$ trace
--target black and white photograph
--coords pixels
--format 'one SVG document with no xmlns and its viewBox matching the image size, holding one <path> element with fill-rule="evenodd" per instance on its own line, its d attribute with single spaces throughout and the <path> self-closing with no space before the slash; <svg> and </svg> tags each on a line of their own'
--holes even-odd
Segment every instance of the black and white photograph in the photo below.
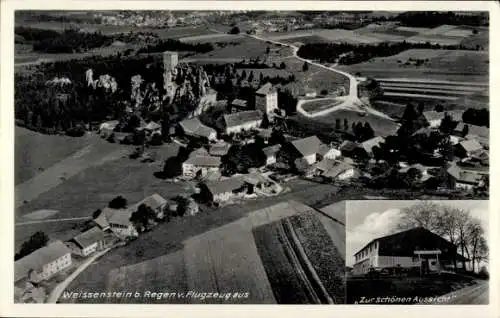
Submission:
<svg viewBox="0 0 500 318">
<path fill-rule="evenodd" d="M 488 225 L 490 126 L 490 11 L 388 11 L 274 10 L 271 6 L 265 10 L 35 10 L 19 9 L 14 11 L 13 101 L 14 253 L 6 259 L 13 263 L 14 304 L 364 304 L 489 304 L 489 250 Z"/>
<path fill-rule="evenodd" d="M 453 200 L 439 201 L 393 201 L 379 200 L 377 201 L 350 201 L 346 210 L 346 261 L 347 285 L 346 300 L 350 304 L 386 305 L 419 304 L 437 305 L 450 304 L 489 304 L 489 224 L 488 201 L 478 200 L 457 201 Z"/>
</svg>

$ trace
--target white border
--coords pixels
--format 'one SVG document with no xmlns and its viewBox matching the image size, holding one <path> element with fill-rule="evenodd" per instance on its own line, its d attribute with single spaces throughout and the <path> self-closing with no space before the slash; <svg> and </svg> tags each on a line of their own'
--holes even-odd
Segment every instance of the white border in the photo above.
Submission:
<svg viewBox="0 0 500 318">
<path fill-rule="evenodd" d="M 0 262 L 1 283 L 0 296 L 0 316 L 42 317 L 47 316 L 80 317 L 84 316 L 93 317 L 163 317 L 174 314 L 183 317 L 203 315 L 209 317 L 224 317 L 266 315 L 294 316 L 313 315 L 328 317 L 336 316 L 349 317 L 388 317 L 393 316 L 422 317 L 500 317 L 498 309 L 499 292 L 499 277 L 498 246 L 500 242 L 498 231 L 492 231 L 490 236 L 491 256 L 490 306 L 359 306 L 351 305 L 325 306 L 213 305 L 87 305 L 45 304 L 41 305 L 13 304 L 13 258 L 14 202 L 14 167 L 13 163 L 14 149 L 13 127 L 14 123 L 13 102 L 13 51 L 14 35 L 13 31 L 14 19 L 13 11 L 17 9 L 34 9 L 101 10 L 111 9 L 150 10 L 271 10 L 371 10 L 398 11 L 421 10 L 452 11 L 459 10 L 490 11 L 490 103 L 491 121 L 499 117 L 500 95 L 499 65 L 500 49 L 498 45 L 498 35 L 495 31 L 500 32 L 499 5 L 496 1 L 290 1 L 121 1 L 99 1 L 95 0 L 81 1 L 58 0 L 46 1 L 1 0 L 1 30 L 0 34 L 1 42 L 0 68 L 1 74 L 0 140 L 3 155 L 0 175 L 0 192 L 2 208 L 0 214 L 0 249 L 1 253 Z M 500 186 L 497 181 L 500 165 L 492 164 L 491 171 L 490 219 L 492 229 L 500 224 L 498 214 L 500 210 L 499 201 L 493 193 L 499 193 Z M 495 143 L 499 128 L 491 124 L 490 155 L 494 164 L 500 158 Z"/>
</svg>

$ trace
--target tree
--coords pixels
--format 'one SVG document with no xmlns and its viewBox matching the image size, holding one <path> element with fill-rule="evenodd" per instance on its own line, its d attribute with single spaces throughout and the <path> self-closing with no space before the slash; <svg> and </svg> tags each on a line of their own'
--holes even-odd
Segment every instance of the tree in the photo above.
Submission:
<svg viewBox="0 0 500 318">
<path fill-rule="evenodd" d="M 457 126 L 458 122 L 453 121 L 453 119 L 450 115 L 446 113 L 440 124 L 439 129 L 442 133 L 446 134 L 450 134 L 455 128 Z"/>
<path fill-rule="evenodd" d="M 368 122 L 365 122 L 363 129 L 364 133 L 363 132 L 364 136 L 363 138 L 366 140 L 370 139 L 374 137 L 374 131 L 371 126 Z"/>
<path fill-rule="evenodd" d="M 139 229 L 142 225 L 143 228 L 148 229 L 151 222 L 155 220 L 156 219 L 156 215 L 152 208 L 143 204 L 141 204 L 135 212 L 133 212 L 130 218 L 130 221 L 135 224 Z"/>
<path fill-rule="evenodd" d="M 238 34 L 240 33 L 240 29 L 236 26 L 234 26 L 229 32 L 229 34 Z"/>
<path fill-rule="evenodd" d="M 266 53 L 267 55 L 270 54 L 270 48 L 268 45 L 266 48 Z"/>
<path fill-rule="evenodd" d="M 343 123 L 344 127 L 344 131 L 346 131 L 346 133 L 349 129 L 348 119 L 346 118 L 345 117 Z"/>
<path fill-rule="evenodd" d="M 462 137 L 463 137 L 467 136 L 469 132 L 469 128 L 468 124 L 465 124 L 462 131 Z"/>
<path fill-rule="evenodd" d="M 468 243 L 468 247 L 467 249 L 469 258 L 472 262 L 472 271 L 474 272 L 476 267 L 476 263 L 480 264 L 479 263 L 487 258 L 488 254 L 488 248 L 485 237 L 484 238 L 485 233 L 480 221 L 476 218 L 472 218 L 468 223 L 466 227 L 466 235 Z"/>
<path fill-rule="evenodd" d="M 335 128 L 336 130 L 340 130 L 341 128 L 341 122 L 340 118 L 336 118 L 335 121 Z"/>
<path fill-rule="evenodd" d="M 254 75 L 253 71 L 254 70 L 250 71 L 248 78 L 248 82 L 251 83 L 252 83 L 253 79 L 254 79 Z"/>
<path fill-rule="evenodd" d="M 444 110 L 444 108 L 442 104 L 437 104 L 436 106 L 435 104 L 434 110 L 437 112 L 443 112 Z"/>
<path fill-rule="evenodd" d="M 97 210 L 93 212 L 92 218 L 95 219 L 99 217 L 102 212 L 102 211 L 101 209 L 97 209 Z"/>
<path fill-rule="evenodd" d="M 48 237 L 44 232 L 38 231 L 31 235 L 28 240 L 22 243 L 20 250 L 15 256 L 15 260 L 18 260 L 47 245 L 49 239 Z"/>
<path fill-rule="evenodd" d="M 306 62 L 305 61 L 302 68 L 303 72 L 307 72 L 309 69 L 309 64 Z"/>
<path fill-rule="evenodd" d="M 123 209 L 127 207 L 127 200 L 123 197 L 121 195 L 116 197 L 109 202 L 108 207 L 112 209 Z"/>
<path fill-rule="evenodd" d="M 449 136 L 442 139 L 438 146 L 438 150 L 441 155 L 447 160 L 449 161 L 453 160 L 454 154 L 454 149 L 453 145 L 450 140 Z"/>
<path fill-rule="evenodd" d="M 280 69 L 286 69 L 286 64 L 283 62 L 281 62 L 280 67 Z"/>
<path fill-rule="evenodd" d="M 443 235 L 442 227 L 440 221 L 440 216 L 441 206 L 435 203 L 427 201 L 422 202 L 403 209 L 401 209 L 401 217 L 397 225 L 397 230 L 406 230 L 411 229 L 417 227 L 423 227 L 439 235 Z"/>
</svg>

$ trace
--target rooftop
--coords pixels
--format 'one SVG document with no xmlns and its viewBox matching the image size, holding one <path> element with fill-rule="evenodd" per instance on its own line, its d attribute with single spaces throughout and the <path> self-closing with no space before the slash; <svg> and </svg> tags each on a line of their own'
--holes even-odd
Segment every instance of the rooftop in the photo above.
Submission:
<svg viewBox="0 0 500 318">
<path fill-rule="evenodd" d="M 318 139 L 318 137 L 314 135 L 315 136 L 311 136 L 293 141 L 291 143 L 297 150 L 301 155 L 306 156 L 317 153 L 322 142 Z"/>
<path fill-rule="evenodd" d="M 465 140 L 461 142 L 460 141 L 460 145 L 465 151 L 469 152 L 473 152 L 478 151 L 483 149 L 483 148 L 479 142 L 474 139 L 469 139 L 471 140 Z"/>
<path fill-rule="evenodd" d="M 22 258 L 15 262 L 15 282 L 27 276 L 31 269 L 39 271 L 43 266 L 52 262 L 71 252 L 71 250 L 61 241 L 55 241 L 55 242 L 36 250 L 30 254 Z"/>
<path fill-rule="evenodd" d="M 267 95 L 271 93 L 274 93 L 275 91 L 272 84 L 271 83 L 267 83 L 265 84 L 259 88 L 256 92 L 257 95 Z"/>
<path fill-rule="evenodd" d="M 192 119 L 187 119 L 180 122 L 179 124 L 182 128 L 186 134 L 191 135 L 199 136 L 209 138 L 211 134 L 216 133 L 215 129 L 209 127 L 202 124 L 200 120 L 197 118 L 190 118 Z"/>
<path fill-rule="evenodd" d="M 430 122 L 430 121 L 437 120 L 441 120 L 443 119 L 445 115 L 444 112 L 438 112 L 433 110 L 431 111 L 426 111 L 422 113 L 426 120 Z"/>
<path fill-rule="evenodd" d="M 247 102 L 246 100 L 238 99 L 234 99 L 231 104 L 235 106 L 241 107 L 243 108 L 247 107 Z"/>
<path fill-rule="evenodd" d="M 95 226 L 90 229 L 84 232 L 79 234 L 72 239 L 78 244 L 80 248 L 85 248 L 95 243 L 96 242 L 101 241 L 105 239 L 105 234 L 99 227 Z"/>
<path fill-rule="evenodd" d="M 244 111 L 231 114 L 228 114 L 224 115 L 224 119 L 227 127 L 233 127 L 241 125 L 245 123 L 250 122 L 262 120 L 263 115 L 261 111 L 257 110 L 251 110 L 249 111 Z"/>
<path fill-rule="evenodd" d="M 125 208 L 127 209 L 123 209 L 115 210 L 115 211 L 109 219 L 108 222 L 111 224 L 116 224 L 123 225 L 127 226 L 131 224 L 130 220 L 131 216 L 134 211 L 129 208 Z"/>
<path fill-rule="evenodd" d="M 223 180 L 211 182 L 207 182 L 206 185 L 210 192 L 214 195 L 230 192 L 239 188 L 243 186 L 244 184 L 244 179 L 240 176 L 235 176 L 237 177 L 233 177 Z"/>
<path fill-rule="evenodd" d="M 385 139 L 382 137 L 378 136 L 371 139 L 365 141 L 361 143 L 361 147 L 368 153 L 371 153 L 374 146 L 379 146 L 379 144 L 385 142 Z"/>
<path fill-rule="evenodd" d="M 462 122 L 460 122 L 455 129 L 455 131 L 463 131 L 465 125 L 469 126 L 468 127 L 468 134 L 472 135 L 476 135 L 482 137 L 489 138 L 489 129 L 488 127 L 472 125 L 470 124 L 465 124 Z"/>
<path fill-rule="evenodd" d="M 475 185 L 479 184 L 479 182 L 483 179 L 484 175 L 484 173 L 480 173 L 479 171 L 465 170 L 455 165 L 450 166 L 447 171 L 449 175 L 456 179 L 457 182 Z"/>
<path fill-rule="evenodd" d="M 280 144 L 276 144 L 276 145 L 266 147 L 262 149 L 262 150 L 266 156 L 269 156 L 274 155 L 281 149 L 281 145 Z"/>
<path fill-rule="evenodd" d="M 190 157 L 184 162 L 187 164 L 196 165 L 194 166 L 211 167 L 219 167 L 221 163 L 221 161 L 220 157 L 210 156 L 192 156 L 194 157 Z"/>
<path fill-rule="evenodd" d="M 211 145 L 209 150 L 209 154 L 212 156 L 223 156 L 227 154 L 231 146 L 231 144 L 227 143 L 216 143 L 218 144 Z"/>
<path fill-rule="evenodd" d="M 153 210 L 159 208 L 167 203 L 167 200 L 157 193 L 154 193 L 154 194 L 147 197 L 130 207 L 134 210 L 140 206 L 142 204 L 144 204 L 149 207 L 153 209 Z"/>
</svg>

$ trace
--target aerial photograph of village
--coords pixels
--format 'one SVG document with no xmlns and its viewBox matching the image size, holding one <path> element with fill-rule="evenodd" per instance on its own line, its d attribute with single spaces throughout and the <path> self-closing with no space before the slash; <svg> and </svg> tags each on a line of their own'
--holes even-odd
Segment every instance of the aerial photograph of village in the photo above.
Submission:
<svg viewBox="0 0 500 318">
<path fill-rule="evenodd" d="M 488 304 L 489 94 L 489 12 L 477 11 L 136 11 L 128 10 L 88 11 L 15 11 L 14 79 L 15 149 L 14 303 L 117 304 Z"/>
</svg>

